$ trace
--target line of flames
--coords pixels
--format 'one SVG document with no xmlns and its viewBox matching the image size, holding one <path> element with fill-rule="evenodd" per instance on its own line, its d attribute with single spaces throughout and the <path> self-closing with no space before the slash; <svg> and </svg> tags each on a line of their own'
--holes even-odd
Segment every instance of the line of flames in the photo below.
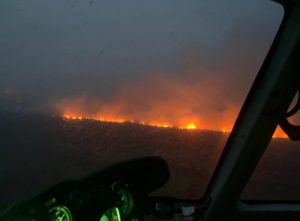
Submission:
<svg viewBox="0 0 300 221">
<path fill-rule="evenodd" d="M 94 120 L 102 122 L 122 123 L 128 122 L 132 123 L 136 123 L 141 125 L 145 125 L 157 127 L 166 128 L 175 128 L 191 130 L 200 129 L 194 122 L 188 122 L 185 127 L 180 127 L 168 124 L 169 123 L 145 122 L 142 121 L 138 122 L 132 121 L 120 118 L 93 118 L 95 117 L 92 118 L 84 116 L 77 116 L 68 114 L 64 114 L 62 117 L 66 120 Z M 276 131 L 273 135 L 273 138 L 288 138 L 288 136 L 279 128 L 278 127 Z M 222 129 L 218 131 L 220 131 L 224 133 L 230 133 L 231 131 L 224 129 Z"/>
<path fill-rule="evenodd" d="M 124 119 L 120 118 L 119 119 L 117 118 L 112 119 L 108 118 L 92 118 L 84 116 L 76 116 L 68 114 L 64 114 L 63 117 L 63 119 L 68 120 L 94 120 L 102 122 L 122 123 L 128 122 L 131 123 L 136 123 L 142 125 L 146 125 L 155 127 L 170 128 L 175 128 L 191 130 L 199 129 L 195 122 L 189 122 L 185 125 L 187 126 L 180 127 L 172 125 L 167 123 L 147 122 L 140 121 L 138 122 Z M 225 130 L 227 129 L 223 129 L 220 131 L 224 133 L 228 133 L 231 131 Z"/>
</svg>

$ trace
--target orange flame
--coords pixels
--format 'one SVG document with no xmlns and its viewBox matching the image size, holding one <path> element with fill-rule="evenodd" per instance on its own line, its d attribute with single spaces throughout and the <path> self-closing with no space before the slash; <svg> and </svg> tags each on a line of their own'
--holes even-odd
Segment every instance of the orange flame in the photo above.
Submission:
<svg viewBox="0 0 300 221">
<path fill-rule="evenodd" d="M 186 127 L 188 129 L 196 129 L 196 124 L 195 124 L 193 122 L 189 123 Z"/>
<path fill-rule="evenodd" d="M 279 127 L 281 126 L 278 126 L 275 131 L 273 135 L 273 138 L 288 138 L 287 134 Z"/>
</svg>

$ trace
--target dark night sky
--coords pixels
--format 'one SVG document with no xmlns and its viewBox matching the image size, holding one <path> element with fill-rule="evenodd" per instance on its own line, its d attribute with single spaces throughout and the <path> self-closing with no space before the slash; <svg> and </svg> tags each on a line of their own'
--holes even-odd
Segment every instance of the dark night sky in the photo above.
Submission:
<svg viewBox="0 0 300 221">
<path fill-rule="evenodd" d="M 147 94 L 144 90 L 150 90 L 153 96 L 169 98 L 173 96 L 184 97 L 184 93 L 178 92 L 183 88 L 190 88 L 191 92 L 187 96 L 200 93 L 211 94 L 213 102 L 219 105 L 209 104 L 207 109 L 201 109 L 201 114 L 226 111 L 227 106 L 240 106 L 261 64 L 281 21 L 283 12 L 280 6 L 270 1 L 255 0 L 251 1 L 242 1 L 232 0 L 228 1 L 170 0 L 163 1 L 159 0 L 150 1 L 144 0 L 97 0 L 89 1 L 55 0 L 50 1 L 30 0 L 1 0 L 0 7 L 0 107 L 6 109 L 15 102 L 22 108 L 33 110 L 55 110 L 55 104 L 61 100 L 74 98 L 83 96 L 104 103 L 113 100 L 109 105 L 115 104 L 118 96 L 127 101 L 122 110 L 135 105 L 129 102 L 148 99 Z M 207 100 L 195 96 L 194 102 Z M 140 102 L 137 106 L 145 106 L 152 104 Z M 141 93 L 144 97 L 137 98 L 132 96 Z M 197 111 L 198 106 L 193 106 L 189 108 Z M 162 87 L 162 82 L 169 86 Z M 218 88 L 211 91 L 212 86 Z M 158 84 L 157 79 L 161 79 Z"/>
</svg>

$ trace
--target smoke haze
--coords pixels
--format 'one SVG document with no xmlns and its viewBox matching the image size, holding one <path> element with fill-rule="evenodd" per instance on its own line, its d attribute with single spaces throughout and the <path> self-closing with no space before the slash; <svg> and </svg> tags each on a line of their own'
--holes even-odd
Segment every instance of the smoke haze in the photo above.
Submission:
<svg viewBox="0 0 300 221">
<path fill-rule="evenodd" d="M 218 1 L 140 1 L 136 0 L 126 1 L 56 1 L 42 2 L 34 0 L 24 2 L 16 0 L 1 1 L 0 18 L 1 24 L 0 51 L 0 109 L 24 110 L 76 115 L 97 118 L 134 121 L 148 123 L 160 123 L 182 127 L 191 122 L 195 123 L 199 128 L 230 130 L 249 89 L 273 39 L 282 18 L 282 10 L 279 5 L 268 1 L 229 1 L 225 3 Z"/>
</svg>

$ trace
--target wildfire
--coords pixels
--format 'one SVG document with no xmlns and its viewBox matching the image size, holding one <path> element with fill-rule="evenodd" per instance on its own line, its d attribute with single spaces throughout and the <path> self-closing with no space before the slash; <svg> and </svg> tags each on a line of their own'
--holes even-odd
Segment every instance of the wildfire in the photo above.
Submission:
<svg viewBox="0 0 300 221">
<path fill-rule="evenodd" d="M 53 106 L 60 115 L 63 115 L 65 119 L 73 119 L 77 120 L 90 119 L 105 122 L 115 122 L 119 123 L 128 122 L 165 128 L 173 127 L 182 129 L 193 130 L 209 130 L 223 132 L 225 135 L 231 132 L 235 121 L 241 107 L 244 95 L 246 97 L 246 91 L 237 93 L 242 88 L 235 88 L 234 84 L 222 75 L 217 78 L 209 79 L 211 78 L 198 79 L 198 72 L 189 72 L 182 75 L 177 75 L 170 77 L 168 73 L 157 73 L 141 79 L 131 81 L 109 92 L 109 95 L 94 95 L 84 94 L 77 96 L 64 97 L 58 100 L 54 100 Z M 286 137 L 284 132 L 277 129 L 273 137 Z"/>
<path fill-rule="evenodd" d="M 186 126 L 182 126 L 172 125 L 167 123 L 151 122 L 143 122 L 145 121 L 138 122 L 130 120 L 127 120 L 123 118 L 119 117 L 114 118 L 110 117 L 88 117 L 83 115 L 67 114 L 63 114 L 63 118 L 67 120 L 85 120 L 89 119 L 104 122 L 122 123 L 126 122 L 137 123 L 141 125 L 148 125 L 156 127 L 169 128 L 177 128 L 191 130 L 199 129 L 195 123 L 193 122 L 189 122 L 184 125 Z M 274 134 L 273 133 L 273 138 L 288 138 L 288 136 L 284 133 L 280 127 L 277 127 L 277 128 Z M 219 130 L 224 133 L 230 133 L 230 130 L 223 128 Z M 205 128 L 200 128 L 203 129 L 207 129 Z"/>
</svg>

